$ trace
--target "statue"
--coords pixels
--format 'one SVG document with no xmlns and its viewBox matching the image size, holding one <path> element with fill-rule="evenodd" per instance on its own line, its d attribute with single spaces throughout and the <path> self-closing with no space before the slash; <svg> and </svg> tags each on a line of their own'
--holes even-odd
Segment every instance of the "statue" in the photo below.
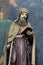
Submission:
<svg viewBox="0 0 43 65">
<path fill-rule="evenodd" d="M 0 64 L 3 63 L 5 64 L 3 65 L 35 65 L 35 38 L 32 26 L 31 25 L 28 21 L 28 16 L 29 12 L 26 8 L 22 8 L 19 10 L 19 14 L 17 19 L 13 22 L 12 23 L 9 30 L 7 37 L 7 44 L 5 48 L 4 46 L 4 49 L 3 54 L 4 54 L 0 60 Z M 6 51 L 7 55 L 5 54 Z M 7 52 L 6 50 L 7 47 Z M 4 56 L 6 55 L 6 57 Z"/>
</svg>

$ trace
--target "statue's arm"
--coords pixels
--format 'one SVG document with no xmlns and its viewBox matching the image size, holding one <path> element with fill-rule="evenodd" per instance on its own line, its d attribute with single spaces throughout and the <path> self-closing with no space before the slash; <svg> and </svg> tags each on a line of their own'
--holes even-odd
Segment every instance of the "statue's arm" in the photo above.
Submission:
<svg viewBox="0 0 43 65">
<path fill-rule="evenodd" d="M 12 35 L 13 25 L 13 23 L 10 27 L 8 34 L 8 38 L 9 37 Z M 4 55 L 2 55 L 2 57 L 0 59 L 0 65 L 4 63 Z M 5 44 L 4 46 L 3 53 L 6 51 Z M 9 42 L 7 45 L 7 48 L 11 47 L 10 46 Z"/>
<path fill-rule="evenodd" d="M 4 55 L 2 55 L 2 57 L 0 59 L 0 64 L 3 64 L 4 62 Z M 11 43 L 7 44 L 7 49 L 9 49 L 10 45 L 10 44 Z M 3 54 L 6 50 L 4 45 Z"/>
<path fill-rule="evenodd" d="M 28 39 L 29 41 L 32 46 L 32 65 L 36 65 L 36 48 L 35 37 L 33 29 L 33 26 L 32 28 L 31 24 L 29 28 L 31 29 L 31 31 L 28 29 L 27 33 L 28 37 Z"/>
<path fill-rule="evenodd" d="M 33 29 L 32 25 L 28 22 L 26 33 L 28 36 L 34 35 L 33 34 Z"/>
<path fill-rule="evenodd" d="M 26 33 L 28 36 L 32 36 L 33 34 L 33 30 L 30 26 L 30 28 L 27 28 Z"/>
<path fill-rule="evenodd" d="M 33 28 L 31 25 L 27 27 L 26 34 L 31 45 L 32 43 L 33 45 L 33 39 L 34 35 Z"/>
</svg>

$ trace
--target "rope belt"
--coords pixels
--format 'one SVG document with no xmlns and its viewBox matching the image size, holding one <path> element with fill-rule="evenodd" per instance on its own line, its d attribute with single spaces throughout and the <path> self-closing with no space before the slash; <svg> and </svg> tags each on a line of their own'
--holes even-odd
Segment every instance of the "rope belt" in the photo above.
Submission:
<svg viewBox="0 0 43 65">
<path fill-rule="evenodd" d="M 25 35 L 21 34 L 23 35 L 17 35 L 16 38 L 19 37 L 23 37 Z"/>
</svg>

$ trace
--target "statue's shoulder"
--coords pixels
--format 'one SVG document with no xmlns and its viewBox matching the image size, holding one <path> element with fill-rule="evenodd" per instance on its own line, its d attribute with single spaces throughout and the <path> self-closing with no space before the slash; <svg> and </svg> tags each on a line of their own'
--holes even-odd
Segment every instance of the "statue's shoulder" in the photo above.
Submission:
<svg viewBox="0 0 43 65">
<path fill-rule="evenodd" d="M 15 19 L 11 24 L 11 27 L 15 26 L 13 27 L 18 26 L 16 22 L 15 23 Z"/>
<path fill-rule="evenodd" d="M 21 27 L 14 21 L 16 20 L 14 20 L 11 25 L 12 28 L 16 29 L 17 27 L 17 29 Z"/>
<path fill-rule="evenodd" d="M 28 27 L 32 27 L 31 23 L 29 21 L 27 25 Z"/>
<path fill-rule="evenodd" d="M 12 25 L 16 25 L 15 21 L 14 21 L 10 24 Z"/>
<path fill-rule="evenodd" d="M 31 23 L 29 22 L 28 22 L 26 27 L 28 27 L 32 29 L 33 29 L 33 27 Z"/>
</svg>

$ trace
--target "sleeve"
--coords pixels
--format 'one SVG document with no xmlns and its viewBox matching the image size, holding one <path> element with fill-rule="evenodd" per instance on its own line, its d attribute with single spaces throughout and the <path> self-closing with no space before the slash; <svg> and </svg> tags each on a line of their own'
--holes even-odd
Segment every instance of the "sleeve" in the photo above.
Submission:
<svg viewBox="0 0 43 65">
<path fill-rule="evenodd" d="M 29 23 L 28 22 L 28 26 L 26 31 L 26 35 L 30 44 L 32 45 L 33 43 L 33 34 L 34 34 L 32 25 Z"/>
<path fill-rule="evenodd" d="M 33 34 L 33 28 L 31 24 L 29 22 L 26 30 L 26 34 L 29 36 L 32 36 Z"/>
<path fill-rule="evenodd" d="M 30 38 L 28 35 L 29 39 L 28 37 L 30 43 L 32 46 L 32 65 L 36 65 L 36 45 L 35 36 L 32 25 L 30 23 L 30 28 L 33 30 L 29 32 L 31 33 Z"/>
</svg>

